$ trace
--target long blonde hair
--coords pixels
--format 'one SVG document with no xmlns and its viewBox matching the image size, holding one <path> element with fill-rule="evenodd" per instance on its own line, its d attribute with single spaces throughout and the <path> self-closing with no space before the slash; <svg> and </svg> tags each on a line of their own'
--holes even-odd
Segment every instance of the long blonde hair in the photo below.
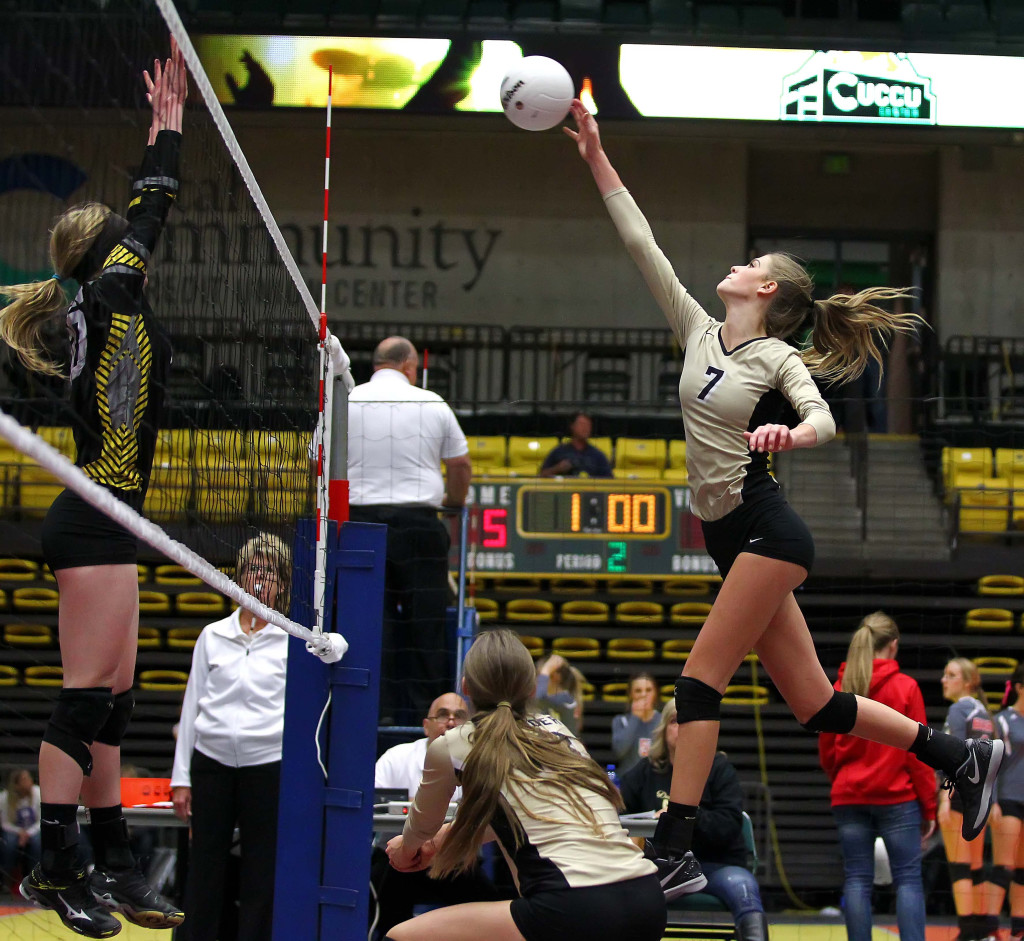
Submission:
<svg viewBox="0 0 1024 941">
<path fill-rule="evenodd" d="M 668 700 L 663 707 L 659 723 L 653 731 L 648 756 L 652 769 L 658 772 L 664 772 L 672 767 L 674 756 L 670 753 L 666 740 L 666 730 L 668 725 L 676 720 L 677 712 L 676 704 L 674 698 Z"/>
<path fill-rule="evenodd" d="M 868 697 L 875 655 L 895 640 L 899 640 L 900 634 L 898 627 L 893 619 L 881 611 L 877 611 L 864 618 L 852 636 L 848 649 L 841 687 L 842 691 L 850 692 L 863 697 Z"/>
<path fill-rule="evenodd" d="M 44 353 L 43 330 L 48 322 L 68 306 L 61 280 L 70 277 L 104 227 L 112 211 L 101 203 L 87 202 L 67 210 L 58 219 L 51 232 L 49 246 L 50 261 L 56 276 L 40 281 L 0 287 L 0 294 L 11 298 L 11 302 L 0 311 L 0 336 L 16 353 L 27 369 L 40 374 L 56 376 L 61 375 L 61 369 Z"/>
<path fill-rule="evenodd" d="M 565 738 L 532 726 L 527 719 L 525 708 L 535 692 L 536 676 L 533 660 L 516 634 L 504 628 L 481 633 L 468 652 L 464 667 L 465 687 L 475 709 L 471 734 L 472 747 L 460 773 L 463 795 L 453 825 L 432 864 L 431 875 L 437 878 L 473 867 L 486 829 L 505 802 L 500 790 L 512 779 L 524 790 L 535 790 L 540 783 L 562 790 L 565 805 L 581 820 L 598 829 L 596 815 L 577 791 L 581 788 L 595 792 L 610 801 L 618 809 L 623 808 L 620 795 L 605 773 L 592 759 L 574 751 Z M 522 831 L 515 814 L 507 814 L 518 848 L 522 839 Z"/>
<path fill-rule="evenodd" d="M 947 664 L 955 664 L 959 666 L 965 687 L 968 691 L 969 695 L 975 698 L 980 698 L 983 691 L 980 672 L 976 663 L 969 659 L 964 657 L 956 657 L 950 659 Z"/>
<path fill-rule="evenodd" d="M 852 294 L 834 294 L 826 300 L 813 300 L 813 280 L 803 266 L 793 256 L 781 252 L 769 254 L 766 266 L 766 279 L 777 281 L 778 289 L 765 314 L 766 335 L 785 339 L 794 334 L 811 314 L 813 323 L 809 346 L 801 351 L 801 356 L 811 372 L 826 381 L 847 380 L 859 377 L 871 359 L 884 371 L 884 352 L 892 335 L 896 333 L 913 334 L 925 321 L 915 313 L 885 311 L 878 303 L 913 298 L 910 289 L 874 287 Z"/>
</svg>

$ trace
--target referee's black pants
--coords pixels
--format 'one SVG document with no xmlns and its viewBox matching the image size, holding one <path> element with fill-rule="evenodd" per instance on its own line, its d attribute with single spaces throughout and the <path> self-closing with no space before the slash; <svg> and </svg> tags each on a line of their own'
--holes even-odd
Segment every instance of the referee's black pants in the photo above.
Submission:
<svg viewBox="0 0 1024 941">
<path fill-rule="evenodd" d="M 192 800 L 191 841 L 184 907 L 186 918 L 174 937 L 179 941 L 271 941 L 280 774 L 280 762 L 237 768 L 228 767 L 194 749 L 191 762 Z M 239 899 L 237 934 L 222 919 L 229 858 L 236 824 L 240 835 Z"/>
<path fill-rule="evenodd" d="M 397 725 L 420 725 L 434 699 L 446 692 L 451 692 L 454 680 L 453 653 L 449 648 L 445 623 L 449 595 L 448 574 L 449 534 L 434 508 L 372 505 L 350 507 L 350 520 L 362 522 L 384 523 L 388 526 L 386 562 L 385 611 L 381 692 L 381 717 L 391 717 Z"/>
</svg>

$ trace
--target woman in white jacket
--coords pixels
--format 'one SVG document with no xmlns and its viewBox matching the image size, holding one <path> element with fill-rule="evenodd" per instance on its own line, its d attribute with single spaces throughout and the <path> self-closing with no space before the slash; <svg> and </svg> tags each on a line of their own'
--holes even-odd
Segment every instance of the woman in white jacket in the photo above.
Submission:
<svg viewBox="0 0 1024 941">
<path fill-rule="evenodd" d="M 186 924 L 183 936 L 191 941 L 216 941 L 219 935 L 227 862 L 236 825 L 241 838 L 241 864 L 238 941 L 269 941 L 271 934 L 272 894 L 276 846 L 277 812 L 282 742 L 288 634 L 242 608 L 204 628 L 197 641 L 182 708 L 171 781 L 174 810 L 183 821 L 191 817 L 192 845 L 185 897 Z M 245 544 L 238 556 L 235 576 L 240 585 L 268 606 L 286 612 L 291 572 L 290 552 L 281 539 L 262 533 Z"/>
</svg>

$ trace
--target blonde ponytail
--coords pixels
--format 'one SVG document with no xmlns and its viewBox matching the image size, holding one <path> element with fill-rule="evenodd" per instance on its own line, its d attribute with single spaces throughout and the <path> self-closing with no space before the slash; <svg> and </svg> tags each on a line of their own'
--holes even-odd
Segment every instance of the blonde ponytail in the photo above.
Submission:
<svg viewBox="0 0 1024 941">
<path fill-rule="evenodd" d="M 901 636 L 894 620 L 879 610 L 865 617 L 853 635 L 848 649 L 841 687 L 842 691 L 865 697 L 869 695 L 875 655 Z"/>
<path fill-rule="evenodd" d="M 102 230 L 112 211 L 100 203 L 85 203 L 68 210 L 59 217 L 51 233 L 49 251 L 55 276 L 46 280 L 0 287 L 0 293 L 12 301 L 0 311 L 0 338 L 17 353 L 20 360 L 30 371 L 53 376 L 61 375 L 61 369 L 45 353 L 43 333 L 48 322 L 68 306 L 61 282 L 68 279 Z"/>
</svg>

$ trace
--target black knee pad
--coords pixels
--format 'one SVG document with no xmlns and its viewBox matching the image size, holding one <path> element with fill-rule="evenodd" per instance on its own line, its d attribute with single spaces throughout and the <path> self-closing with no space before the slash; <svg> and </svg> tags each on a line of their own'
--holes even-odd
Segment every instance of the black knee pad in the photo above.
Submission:
<svg viewBox="0 0 1024 941">
<path fill-rule="evenodd" d="M 114 701 L 111 687 L 94 687 L 90 688 L 65 688 L 61 690 L 44 735 L 43 740 L 69 755 L 82 769 L 86 777 L 92 773 L 92 759 L 89 747 L 110 717 Z"/>
<path fill-rule="evenodd" d="M 105 724 L 97 732 L 94 740 L 103 744 L 116 747 L 120 745 L 130 721 L 135 705 L 133 691 L 130 689 L 114 696 L 113 701 L 113 708 Z"/>
<path fill-rule="evenodd" d="M 989 881 L 1002 889 L 1007 890 L 1011 884 L 1013 872 L 1010 867 L 998 865 L 993 865 L 989 878 Z"/>
<path fill-rule="evenodd" d="M 1024 885 L 1024 868 L 1014 868 L 1012 871 L 1012 882 L 1017 885 Z"/>
<path fill-rule="evenodd" d="M 949 862 L 948 867 L 951 884 L 959 881 L 972 879 L 972 872 L 968 863 Z"/>
<path fill-rule="evenodd" d="M 971 880 L 974 885 L 981 885 L 987 881 L 986 875 L 983 867 L 973 868 L 970 870 L 971 876 Z"/>
<path fill-rule="evenodd" d="M 801 724 L 805 730 L 817 733 L 830 732 L 845 734 L 849 733 L 856 723 L 857 711 L 856 696 L 850 692 L 834 691 L 829 701 L 814 715 L 806 722 Z"/>
<path fill-rule="evenodd" d="M 675 683 L 675 700 L 677 712 L 677 723 L 681 724 L 694 721 L 719 721 L 722 694 L 702 681 L 682 675 Z"/>
</svg>

